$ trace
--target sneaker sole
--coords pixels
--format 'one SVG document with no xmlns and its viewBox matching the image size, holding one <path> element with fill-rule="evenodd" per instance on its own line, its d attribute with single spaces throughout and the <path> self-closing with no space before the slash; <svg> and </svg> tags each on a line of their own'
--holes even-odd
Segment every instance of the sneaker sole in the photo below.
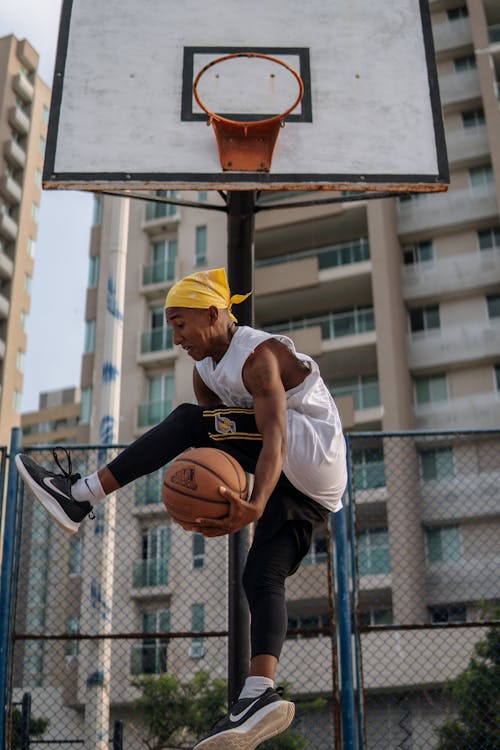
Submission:
<svg viewBox="0 0 500 750">
<path fill-rule="evenodd" d="M 37 483 L 33 479 L 25 467 L 20 456 L 16 455 L 15 460 L 16 466 L 19 474 L 34 496 L 41 504 L 50 515 L 64 531 L 74 534 L 79 530 L 80 524 L 72 521 L 68 517 L 61 508 L 57 501 Z"/>
<path fill-rule="evenodd" d="M 260 744 L 287 729 L 292 722 L 295 714 L 295 706 L 292 702 L 284 701 L 275 707 L 271 704 L 265 707 L 255 714 L 253 718 L 260 718 L 259 722 L 253 727 L 244 732 L 236 730 L 228 730 L 202 741 L 195 745 L 194 750 L 253 750 Z"/>
</svg>

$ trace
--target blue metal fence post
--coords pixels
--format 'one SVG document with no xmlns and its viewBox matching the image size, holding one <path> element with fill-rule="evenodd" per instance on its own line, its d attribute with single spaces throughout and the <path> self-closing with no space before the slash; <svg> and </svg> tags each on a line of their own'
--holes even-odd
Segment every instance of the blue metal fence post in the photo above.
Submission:
<svg viewBox="0 0 500 750">
<path fill-rule="evenodd" d="M 21 431 L 20 427 L 14 427 L 11 433 L 7 491 L 5 497 L 4 530 L 3 538 L 0 542 L 2 546 L 0 589 L 0 698 L 2 702 L 2 713 L 0 719 L 0 748 L 6 747 L 8 709 L 10 701 L 9 697 L 10 689 L 10 669 L 13 589 L 13 582 L 15 554 L 17 507 L 17 471 L 14 460 L 16 455 L 21 449 Z"/>
<path fill-rule="evenodd" d="M 346 516 L 346 508 L 335 513 L 334 521 L 335 529 L 335 542 L 338 600 L 339 656 L 341 676 L 340 684 L 341 688 L 342 738 L 343 750 L 356 750 L 356 722 L 354 692 L 353 653 L 351 631 L 351 607 L 349 585 L 349 551 Z"/>
</svg>

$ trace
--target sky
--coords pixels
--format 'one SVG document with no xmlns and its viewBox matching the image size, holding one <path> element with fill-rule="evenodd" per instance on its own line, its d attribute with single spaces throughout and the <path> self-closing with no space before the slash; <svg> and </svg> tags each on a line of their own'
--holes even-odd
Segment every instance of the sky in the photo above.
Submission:
<svg viewBox="0 0 500 750">
<path fill-rule="evenodd" d="M 80 191 L 42 191 L 40 207 L 30 311 L 27 330 L 28 342 L 24 365 L 24 382 L 22 402 L 22 412 L 37 410 L 39 392 L 79 385 L 84 332 L 84 311 L 88 269 L 89 242 L 92 210 L 92 196 Z M 38 74 L 51 88 L 56 50 L 61 0 L 0 0 L 0 37 L 13 34 L 19 39 L 27 38 L 40 57 Z"/>
</svg>

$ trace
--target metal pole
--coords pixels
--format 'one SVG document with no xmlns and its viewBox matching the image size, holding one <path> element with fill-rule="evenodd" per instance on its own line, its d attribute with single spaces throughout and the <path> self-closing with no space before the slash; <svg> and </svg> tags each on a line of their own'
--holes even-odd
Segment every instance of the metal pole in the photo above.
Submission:
<svg viewBox="0 0 500 750">
<path fill-rule="evenodd" d="M 229 625 L 228 670 L 228 700 L 230 705 L 236 700 L 248 673 L 250 658 L 250 619 L 248 606 L 242 585 L 242 577 L 249 546 L 249 529 L 245 528 L 229 537 Z M 227 207 L 228 217 L 228 279 L 232 293 L 246 293 L 253 290 L 255 203 L 255 191 L 230 191 L 228 195 Z M 238 322 L 243 325 L 254 325 L 254 303 L 252 294 L 245 302 L 238 306 L 237 312 Z"/>
<path fill-rule="evenodd" d="M 22 717 L 21 740 L 21 750 L 29 750 L 30 743 L 31 719 L 31 693 L 24 693 L 22 700 Z"/>
<path fill-rule="evenodd" d="M 339 652 L 341 676 L 342 739 L 343 743 L 343 750 L 356 750 L 356 726 L 354 692 L 353 659 L 351 632 L 351 612 L 349 584 L 348 538 L 347 533 L 346 510 L 343 508 L 335 514 L 335 531 L 338 598 Z"/>
<path fill-rule="evenodd" d="M 4 532 L 2 543 L 3 548 L 0 584 L 0 696 L 2 708 L 2 714 L 0 718 L 0 748 L 7 747 L 7 728 L 8 710 L 10 703 L 10 677 L 11 639 L 13 623 L 13 600 L 15 585 L 14 578 L 15 567 L 17 507 L 17 471 L 14 458 L 21 449 L 21 439 L 22 433 L 20 427 L 14 427 L 11 432 L 7 491 L 5 497 Z"/>
<path fill-rule="evenodd" d="M 122 720 L 116 720 L 114 724 L 113 741 L 113 750 L 123 750 L 123 724 Z"/>
<path fill-rule="evenodd" d="M 130 202 L 129 198 L 112 198 L 111 203 L 109 235 L 110 239 L 106 296 L 106 313 L 104 321 L 104 335 L 100 397 L 97 419 L 93 421 L 93 432 L 97 431 L 100 444 L 105 446 L 118 442 L 118 428 L 119 424 L 125 288 Z M 114 585 L 115 527 L 115 513 L 116 499 L 113 493 L 95 507 L 96 518 L 93 525 L 88 527 L 86 539 L 84 574 L 86 601 L 82 611 L 82 627 L 87 632 L 110 634 L 112 627 L 112 608 Z M 111 639 L 101 638 L 88 644 L 85 650 L 87 658 L 85 662 L 86 677 L 85 746 L 97 750 L 107 750 L 109 734 L 111 655 Z M 107 459 L 107 449 L 102 447 L 97 456 L 100 467 Z"/>
</svg>

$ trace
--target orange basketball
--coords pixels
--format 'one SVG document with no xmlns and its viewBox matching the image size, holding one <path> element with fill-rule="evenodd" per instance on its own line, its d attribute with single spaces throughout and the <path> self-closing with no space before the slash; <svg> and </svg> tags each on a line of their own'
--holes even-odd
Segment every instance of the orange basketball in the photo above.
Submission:
<svg viewBox="0 0 500 750">
<path fill-rule="evenodd" d="M 166 472 L 162 490 L 163 501 L 168 512 L 174 520 L 190 523 L 199 518 L 222 519 L 229 515 L 230 502 L 220 494 L 219 487 L 224 486 L 238 494 L 242 499 L 246 499 L 248 487 L 246 473 L 236 459 L 221 450 L 207 447 L 188 450 L 181 454 L 171 463 Z"/>
</svg>

